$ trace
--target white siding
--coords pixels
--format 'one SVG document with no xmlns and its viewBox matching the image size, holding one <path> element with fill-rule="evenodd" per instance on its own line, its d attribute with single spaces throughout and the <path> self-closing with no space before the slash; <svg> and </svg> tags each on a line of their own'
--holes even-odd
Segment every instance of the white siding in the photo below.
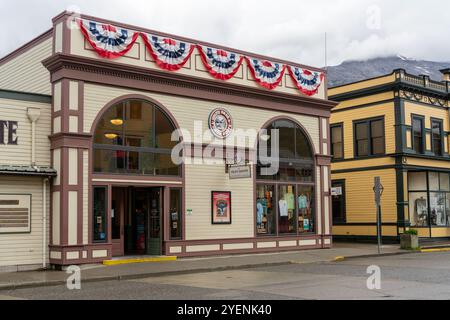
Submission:
<svg viewBox="0 0 450 320">
<path fill-rule="evenodd" d="M 13 59 L 0 66 L 0 89 L 18 91 L 41 94 L 51 95 L 50 75 L 48 70 L 43 66 L 41 62 L 52 55 L 52 38 L 49 38 Z"/>
<path fill-rule="evenodd" d="M 23 265 L 37 265 L 42 264 L 42 252 L 43 230 L 42 226 L 43 218 L 43 197 L 42 190 L 43 182 L 42 178 L 25 178 L 5 177 L 0 177 L 0 193 L 17 194 L 32 194 L 31 225 L 31 233 L 7 234 L 0 234 L 0 267 Z M 50 204 L 49 200 L 50 196 L 49 187 L 47 183 L 47 218 L 49 218 L 48 212 Z M 47 245 L 49 242 L 48 234 L 49 226 L 47 222 Z M 48 256 L 45 258 L 48 260 Z"/>
<path fill-rule="evenodd" d="M 27 115 L 27 109 L 30 107 L 41 109 L 41 115 L 39 119 L 36 123 L 36 164 L 39 166 L 50 166 L 50 141 L 48 137 L 51 131 L 51 106 L 48 104 L 5 99 L 0 99 L 0 120 L 18 121 L 18 128 L 17 132 L 18 140 L 18 145 L 0 145 L 0 165 L 31 165 L 31 124 Z"/>
</svg>

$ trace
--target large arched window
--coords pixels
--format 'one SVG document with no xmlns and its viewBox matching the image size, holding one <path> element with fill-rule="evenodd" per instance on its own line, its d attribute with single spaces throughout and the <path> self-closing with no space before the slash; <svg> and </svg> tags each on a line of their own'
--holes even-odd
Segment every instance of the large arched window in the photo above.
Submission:
<svg viewBox="0 0 450 320">
<path fill-rule="evenodd" d="M 151 103 L 138 99 L 129 100 L 115 104 L 105 112 L 97 125 L 94 140 L 94 173 L 132 174 L 162 176 L 180 176 L 180 167 L 174 164 L 171 159 L 171 149 L 178 143 L 171 141 L 171 135 L 175 128 L 173 124 L 160 108 Z"/>
<path fill-rule="evenodd" d="M 276 153 L 272 146 L 279 146 L 278 172 L 267 176 L 263 169 L 268 167 L 267 158 L 258 158 L 257 173 L 257 190 L 256 217 L 257 231 L 259 236 L 292 235 L 298 235 L 310 233 L 314 233 L 316 228 L 315 213 L 314 152 L 308 138 L 301 127 L 292 120 L 276 120 L 265 128 L 268 134 L 260 138 L 259 149 L 262 143 L 266 143 L 268 151 L 267 157 L 273 157 Z M 280 142 L 272 144 L 277 134 Z"/>
</svg>

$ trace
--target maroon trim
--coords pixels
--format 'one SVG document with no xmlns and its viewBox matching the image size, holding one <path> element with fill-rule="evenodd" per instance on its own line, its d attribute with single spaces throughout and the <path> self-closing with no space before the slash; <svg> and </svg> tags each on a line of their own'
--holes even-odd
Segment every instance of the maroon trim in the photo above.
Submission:
<svg viewBox="0 0 450 320">
<path fill-rule="evenodd" d="M 68 265 L 87 264 L 100 263 L 104 261 L 112 258 L 112 243 L 107 243 L 105 244 L 76 245 L 75 246 L 61 245 L 50 245 L 49 248 L 50 252 L 60 252 L 62 259 L 50 259 L 50 264 L 64 266 Z M 107 256 L 102 258 L 93 258 L 93 250 L 107 250 Z M 67 260 L 67 252 L 78 252 L 80 258 L 73 260 Z M 83 259 L 82 251 L 87 251 L 87 258 Z"/>
<path fill-rule="evenodd" d="M 84 189 L 83 180 L 84 175 L 83 168 L 83 149 L 78 148 L 78 184 L 78 195 L 77 193 L 78 200 L 77 209 L 78 207 L 77 220 L 77 242 L 79 245 L 83 245 L 83 212 L 84 214 L 83 205 L 83 193 Z"/>
<path fill-rule="evenodd" d="M 76 148 L 89 149 L 91 146 L 91 142 L 92 136 L 88 134 L 63 133 L 59 133 L 54 135 L 49 136 L 51 143 L 51 148 L 52 150 L 60 148 Z"/>
<path fill-rule="evenodd" d="M 24 53 L 38 45 L 47 40 L 53 36 L 53 28 L 52 28 L 30 41 L 20 47 L 7 55 L 0 59 L 0 66 L 23 54 Z"/>
<path fill-rule="evenodd" d="M 330 110 L 337 104 L 330 101 L 302 95 L 292 94 L 275 91 L 270 91 L 252 87 L 209 79 L 185 75 L 178 73 L 169 73 L 161 70 L 145 68 L 89 58 L 56 54 L 42 62 L 52 74 L 52 82 L 67 78 L 105 85 L 136 89 L 173 95 L 224 103 L 224 102 L 251 107 L 299 114 L 330 117 Z"/>
<path fill-rule="evenodd" d="M 80 134 L 84 133 L 84 86 L 84 82 L 79 80 L 78 85 L 78 131 Z"/>
</svg>

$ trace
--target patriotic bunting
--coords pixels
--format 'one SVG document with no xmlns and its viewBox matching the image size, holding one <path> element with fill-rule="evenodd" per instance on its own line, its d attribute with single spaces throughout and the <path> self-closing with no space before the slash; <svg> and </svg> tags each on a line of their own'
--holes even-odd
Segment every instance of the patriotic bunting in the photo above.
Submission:
<svg viewBox="0 0 450 320">
<path fill-rule="evenodd" d="M 295 67 L 290 66 L 289 71 L 294 82 L 298 88 L 301 92 L 308 96 L 312 96 L 316 94 L 324 79 L 324 74 L 320 72 L 312 71 Z"/>
<path fill-rule="evenodd" d="M 138 32 L 132 32 L 128 30 L 116 27 L 108 24 L 104 24 L 91 21 L 81 20 L 80 18 L 79 23 L 81 31 L 86 39 L 100 56 L 110 59 L 114 59 L 123 56 L 130 50 L 137 39 L 139 34 Z"/>
<path fill-rule="evenodd" d="M 142 33 L 142 37 L 145 43 L 147 48 L 152 56 L 160 68 L 171 71 L 175 71 L 181 69 L 186 63 L 189 59 L 194 49 L 194 45 L 169 38 L 160 37 L 155 35 L 146 34 Z"/>
<path fill-rule="evenodd" d="M 197 45 L 161 36 L 136 32 L 106 24 L 79 19 L 79 24 L 81 31 L 85 38 L 99 55 L 105 58 L 112 59 L 118 58 L 124 55 L 130 50 L 140 34 L 149 52 L 160 68 L 171 71 L 180 70 L 190 58 L 196 46 L 204 66 L 213 77 L 220 80 L 230 80 L 235 75 L 246 58 L 251 74 L 257 83 L 270 90 L 275 89 L 280 83 L 287 68 L 297 88 L 305 95 L 312 96 L 317 93 L 325 78 L 324 73 L 286 65 L 280 63 L 249 57 L 233 52 L 201 45 Z"/>
<path fill-rule="evenodd" d="M 272 90 L 277 87 L 280 83 L 284 74 L 285 70 L 285 66 L 282 64 L 269 61 L 265 60 L 261 60 L 254 58 L 247 58 L 250 70 L 255 80 L 262 86 L 268 89 Z"/>
<path fill-rule="evenodd" d="M 232 78 L 236 73 L 239 69 L 242 64 L 244 57 L 239 54 L 219 49 L 198 45 L 199 52 L 202 60 L 206 68 L 213 77 L 220 80 L 228 80 Z"/>
</svg>

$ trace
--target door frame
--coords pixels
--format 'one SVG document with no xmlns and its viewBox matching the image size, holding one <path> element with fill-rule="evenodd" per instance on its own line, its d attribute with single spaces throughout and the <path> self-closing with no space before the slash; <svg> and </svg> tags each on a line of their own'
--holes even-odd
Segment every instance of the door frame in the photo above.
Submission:
<svg viewBox="0 0 450 320">
<path fill-rule="evenodd" d="M 120 237 L 121 238 L 115 239 L 111 233 L 112 249 L 112 256 L 125 256 L 125 238 L 124 233 L 125 215 L 127 211 L 127 199 L 127 188 L 121 187 L 114 187 L 113 185 L 111 193 L 112 197 L 111 198 L 111 215 L 112 215 L 113 202 L 115 197 L 117 196 L 121 197 L 121 201 L 120 210 L 115 209 L 115 215 L 120 214 L 120 225 L 119 229 Z M 112 216 L 111 216 L 110 222 L 112 225 Z M 111 231 L 113 227 L 111 224 Z"/>
</svg>

